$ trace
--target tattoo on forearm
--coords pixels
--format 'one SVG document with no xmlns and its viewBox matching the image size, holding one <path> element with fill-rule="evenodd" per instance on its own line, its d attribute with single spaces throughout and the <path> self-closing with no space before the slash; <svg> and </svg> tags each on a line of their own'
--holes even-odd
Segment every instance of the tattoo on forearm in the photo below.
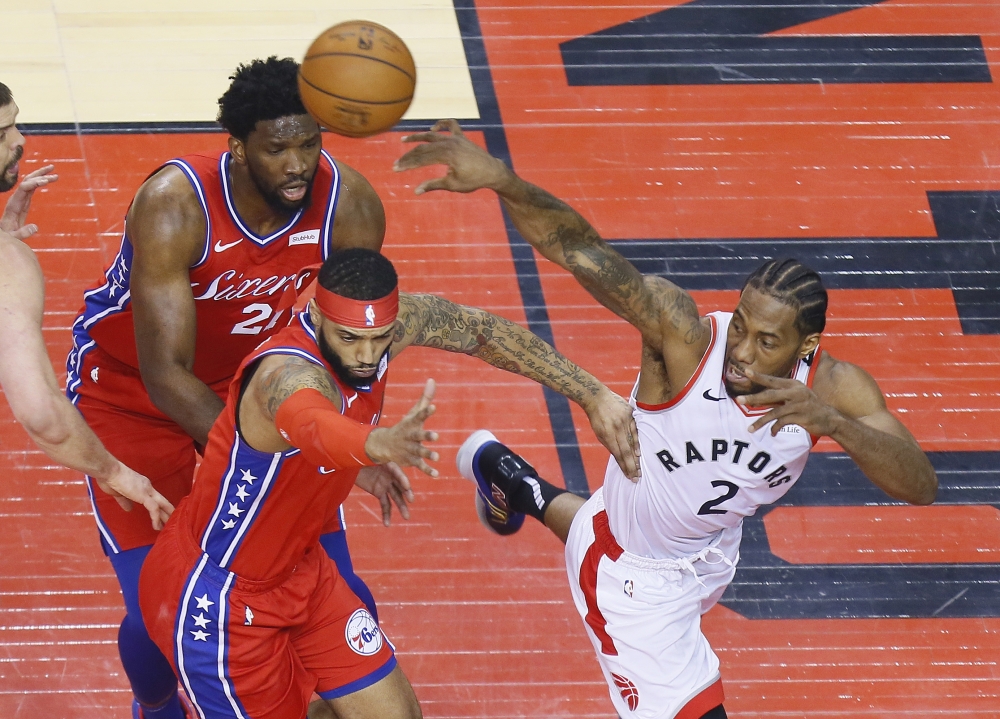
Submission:
<svg viewBox="0 0 1000 719">
<path fill-rule="evenodd" d="M 337 401 L 339 394 L 327 372 L 319 366 L 304 359 L 288 355 L 281 364 L 273 368 L 260 378 L 259 392 L 264 401 L 264 409 L 268 419 L 273 420 L 281 404 L 297 390 L 309 388 L 316 389 L 333 402 Z"/>
<path fill-rule="evenodd" d="M 474 356 L 498 368 L 521 375 L 545 385 L 580 403 L 600 392 L 603 386 L 592 376 L 528 330 L 508 320 L 478 309 L 465 307 L 432 295 L 401 295 L 400 323 L 394 339 L 418 346 L 433 347 Z"/>
</svg>

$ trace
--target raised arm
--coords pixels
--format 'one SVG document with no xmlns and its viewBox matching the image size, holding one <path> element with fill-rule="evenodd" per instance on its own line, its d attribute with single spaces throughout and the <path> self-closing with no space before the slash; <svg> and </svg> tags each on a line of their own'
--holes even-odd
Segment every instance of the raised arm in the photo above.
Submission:
<svg viewBox="0 0 1000 719">
<path fill-rule="evenodd" d="M 179 169 L 171 167 L 162 170 L 145 182 L 137 194 L 128 215 L 126 229 L 134 251 L 130 288 L 139 366 L 143 381 L 153 403 L 198 442 L 204 445 L 211 427 L 224 406 L 222 400 L 193 373 L 196 335 L 196 308 L 190 282 L 189 268 L 199 259 L 204 246 L 206 229 L 204 216 L 190 183 Z"/>
<path fill-rule="evenodd" d="M 127 511 L 134 500 L 145 506 L 156 529 L 161 528 L 173 509 L 169 502 L 153 489 L 147 478 L 134 472 L 109 454 L 59 388 L 45 345 L 41 329 L 43 315 L 44 283 L 40 267 L 32 251 L 12 236 L 0 231 L 0 262 L 6 270 L 0 278 L 0 382 L 15 417 L 35 443 L 55 462 L 93 477 L 104 491 L 114 496 Z"/>
<path fill-rule="evenodd" d="M 706 331 L 694 302 L 688 293 L 673 283 L 658 277 L 643 276 L 628 260 L 606 244 L 590 224 L 570 206 L 544 190 L 521 179 L 500 160 L 491 156 L 466 138 L 455 120 L 442 120 L 435 124 L 431 132 L 415 134 L 403 139 L 408 142 L 421 142 L 396 162 L 395 169 L 399 171 L 443 163 L 448 169 L 444 177 L 426 181 L 417 187 L 416 194 L 439 189 L 465 193 L 485 188 L 493 190 L 501 199 L 519 233 L 544 256 L 570 272 L 595 299 L 637 328 L 647 343 L 658 350 L 666 344 L 701 345 L 706 343 Z"/>
<path fill-rule="evenodd" d="M 631 407 L 621 398 L 546 342 L 521 326 L 479 308 L 463 306 L 433 295 L 401 293 L 397 328 L 391 348 L 393 357 L 409 345 L 437 348 L 474 356 L 495 367 L 523 376 L 548 387 L 577 403 L 586 412 L 597 437 L 613 454 L 626 476 L 634 479 L 639 476 L 639 450 Z"/>
<path fill-rule="evenodd" d="M 893 498 L 915 504 L 931 504 L 935 498 L 939 482 L 931 463 L 910 432 L 888 409 L 882 392 L 870 374 L 856 365 L 839 361 L 824 353 L 820 359 L 812 389 L 798 381 L 765 376 L 749 371 L 746 376 L 767 389 L 756 394 L 737 398 L 738 403 L 754 406 L 775 405 L 773 409 L 751 425 L 751 431 L 756 431 L 774 420 L 770 432 L 775 435 L 784 425 L 796 424 L 815 436 L 828 436 L 838 443 L 873 483 Z"/>
</svg>

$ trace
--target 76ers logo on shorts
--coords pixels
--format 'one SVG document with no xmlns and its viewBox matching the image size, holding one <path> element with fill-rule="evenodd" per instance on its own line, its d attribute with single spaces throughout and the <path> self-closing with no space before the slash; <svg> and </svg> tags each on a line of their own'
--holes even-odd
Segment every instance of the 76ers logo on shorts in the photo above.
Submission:
<svg viewBox="0 0 1000 719">
<path fill-rule="evenodd" d="M 631 711 L 635 711 L 639 704 L 639 698 L 638 691 L 634 684 L 627 678 L 615 673 L 611 674 L 615 684 L 619 689 L 622 697 L 626 702 Z"/>
<path fill-rule="evenodd" d="M 367 610 L 362 608 L 355 611 L 348 620 L 345 631 L 345 636 L 348 644 L 352 650 L 361 655 L 366 656 L 374 655 L 381 649 L 383 640 L 381 631 L 371 614 Z"/>
</svg>

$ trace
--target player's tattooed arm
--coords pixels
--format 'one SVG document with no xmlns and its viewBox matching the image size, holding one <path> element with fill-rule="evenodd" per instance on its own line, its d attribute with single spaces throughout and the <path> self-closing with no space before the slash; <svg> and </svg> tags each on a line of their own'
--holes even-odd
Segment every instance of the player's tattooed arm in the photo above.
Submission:
<svg viewBox="0 0 1000 719">
<path fill-rule="evenodd" d="M 265 358 L 252 382 L 254 398 L 264 418 L 269 422 L 273 422 L 281 404 L 297 391 L 304 389 L 314 389 L 318 391 L 339 409 L 342 401 L 340 393 L 326 370 L 312 362 L 294 355 L 277 354 Z"/>
<path fill-rule="evenodd" d="M 638 477 L 638 443 L 630 406 L 595 378 L 527 329 L 482 309 L 459 305 L 448 300 L 429 294 L 412 295 L 401 293 L 399 313 L 391 351 L 393 356 L 409 345 L 432 347 L 476 357 L 493 366 L 531 379 L 552 389 L 579 404 L 587 413 L 597 437 L 615 456 L 627 476 Z"/>
</svg>

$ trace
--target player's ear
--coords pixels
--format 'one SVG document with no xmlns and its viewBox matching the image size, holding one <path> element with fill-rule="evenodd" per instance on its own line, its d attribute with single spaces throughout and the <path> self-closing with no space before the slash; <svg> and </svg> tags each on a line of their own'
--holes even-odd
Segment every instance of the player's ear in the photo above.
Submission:
<svg viewBox="0 0 1000 719">
<path fill-rule="evenodd" d="M 821 335 L 818 333 L 813 333 L 805 336 L 801 341 L 797 355 L 800 358 L 805 358 L 815 350 L 819 343 Z"/>
<path fill-rule="evenodd" d="M 229 151 L 234 160 L 235 161 L 240 164 L 246 164 L 246 156 L 245 143 L 236 137 L 230 136 L 228 140 Z"/>
</svg>

